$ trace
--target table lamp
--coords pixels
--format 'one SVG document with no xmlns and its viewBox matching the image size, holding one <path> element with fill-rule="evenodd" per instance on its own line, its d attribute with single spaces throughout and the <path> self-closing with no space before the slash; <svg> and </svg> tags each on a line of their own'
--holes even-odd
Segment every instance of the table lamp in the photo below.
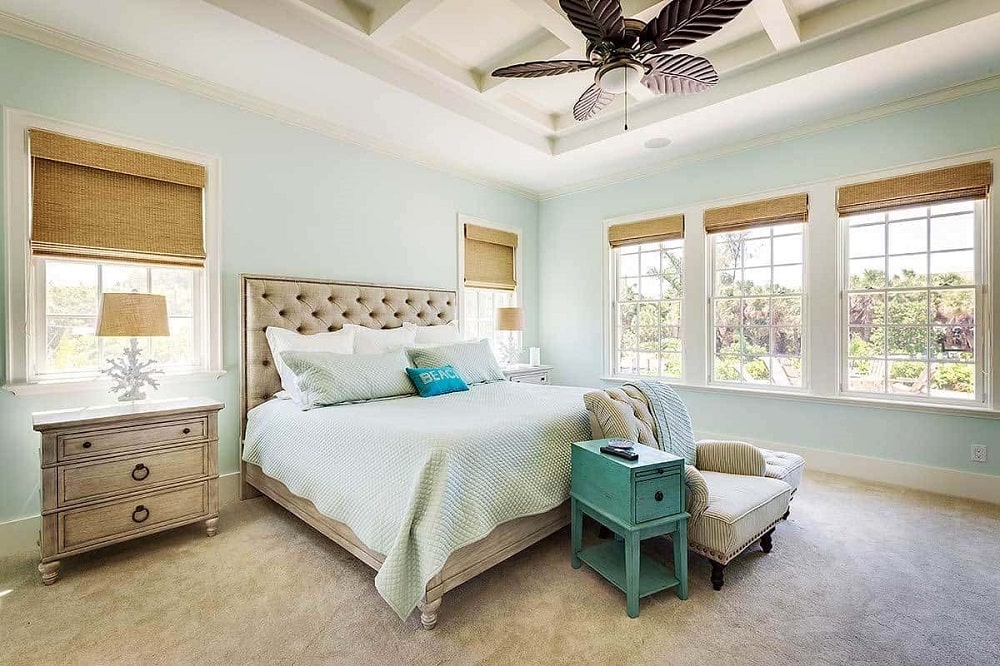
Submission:
<svg viewBox="0 0 1000 666">
<path fill-rule="evenodd" d="M 501 362 L 508 366 L 518 365 L 522 351 L 516 332 L 523 331 L 525 322 L 523 309 L 519 307 L 499 307 L 496 312 L 496 330 L 501 331 L 509 331 L 509 337 L 500 343 L 498 351 L 501 357 Z"/>
<path fill-rule="evenodd" d="M 110 391 L 115 394 L 125 392 L 118 397 L 120 401 L 133 401 L 146 399 L 146 394 L 140 389 L 147 384 L 154 390 L 160 386 L 152 375 L 163 371 L 152 367 L 155 360 L 139 361 L 141 352 L 137 337 L 170 336 L 165 295 L 130 293 L 102 293 L 96 335 L 100 337 L 131 337 L 130 345 L 124 348 L 122 357 L 109 359 L 108 366 L 102 373 L 108 375 L 114 382 Z"/>
</svg>

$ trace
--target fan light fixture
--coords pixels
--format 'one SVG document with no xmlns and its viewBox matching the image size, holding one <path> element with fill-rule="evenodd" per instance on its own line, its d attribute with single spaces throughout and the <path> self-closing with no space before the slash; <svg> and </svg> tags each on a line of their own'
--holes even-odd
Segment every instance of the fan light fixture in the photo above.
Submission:
<svg viewBox="0 0 1000 666">
<path fill-rule="evenodd" d="M 611 63 L 599 69 L 595 80 L 598 86 L 603 90 L 616 95 L 624 93 L 637 84 L 643 75 L 643 68 L 639 63 L 632 61 Z"/>
<path fill-rule="evenodd" d="M 670 0 L 650 22 L 624 16 L 620 0 L 559 0 L 560 7 L 573 25 L 587 40 L 585 58 L 527 62 L 496 69 L 491 75 L 496 77 L 537 78 L 596 69 L 595 83 L 585 90 L 573 108 L 574 118 L 579 121 L 589 120 L 638 81 L 656 95 L 696 93 L 704 91 L 718 83 L 719 77 L 711 63 L 704 57 L 675 52 L 713 34 L 739 15 L 753 0 Z M 627 130 L 628 98 L 624 100 Z"/>
</svg>

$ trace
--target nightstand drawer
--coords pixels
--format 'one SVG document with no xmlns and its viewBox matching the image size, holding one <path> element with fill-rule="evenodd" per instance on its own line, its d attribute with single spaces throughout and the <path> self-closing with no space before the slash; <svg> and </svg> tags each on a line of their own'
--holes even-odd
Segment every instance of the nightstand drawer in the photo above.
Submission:
<svg viewBox="0 0 1000 666">
<path fill-rule="evenodd" d="M 126 450 L 131 448 L 172 443 L 180 443 L 205 439 L 208 432 L 208 417 L 200 417 L 159 423 L 142 423 L 131 426 L 62 435 L 58 439 L 57 448 L 59 461 L 72 460 Z"/>
<path fill-rule="evenodd" d="M 159 493 L 142 495 L 110 504 L 90 508 L 71 510 L 59 514 L 59 552 L 88 547 L 99 542 L 114 540 L 189 520 L 193 520 L 208 514 L 210 509 L 209 481 Z"/>
<path fill-rule="evenodd" d="M 635 494 L 634 523 L 640 523 L 672 515 L 682 511 L 679 474 L 666 474 L 635 481 Z"/>
<path fill-rule="evenodd" d="M 216 446 L 214 442 L 210 444 L 193 445 L 181 448 L 142 453 L 100 462 L 86 463 L 58 468 L 59 506 L 75 503 L 158 486 L 168 483 L 197 479 L 213 475 L 209 446 Z"/>
<path fill-rule="evenodd" d="M 547 373 L 538 373 L 536 374 L 527 374 L 512 376 L 510 381 L 516 383 L 547 384 L 548 382 L 548 378 Z"/>
</svg>

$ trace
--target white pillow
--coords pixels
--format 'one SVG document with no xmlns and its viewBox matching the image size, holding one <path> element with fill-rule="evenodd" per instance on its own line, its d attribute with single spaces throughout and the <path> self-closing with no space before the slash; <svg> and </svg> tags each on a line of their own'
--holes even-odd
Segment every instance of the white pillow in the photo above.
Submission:
<svg viewBox="0 0 1000 666">
<path fill-rule="evenodd" d="M 404 323 L 404 327 L 415 329 L 415 341 L 416 346 L 422 346 L 432 344 L 442 345 L 458 343 L 462 341 L 461 334 L 459 330 L 457 322 L 453 321 L 445 325 L 431 326 L 417 326 L 408 322 Z"/>
<path fill-rule="evenodd" d="M 282 388 L 295 402 L 301 402 L 301 396 L 295 375 L 281 357 L 281 351 L 322 351 L 341 354 L 352 354 L 355 331 L 346 325 L 341 331 L 319 333 L 311 335 L 305 335 L 279 327 L 266 327 L 265 334 L 275 365 L 281 379 Z"/>
<path fill-rule="evenodd" d="M 344 327 L 354 331 L 354 342 L 353 349 L 354 353 L 370 355 L 375 354 L 382 354 L 412 346 L 415 341 L 415 329 L 404 326 L 392 329 L 374 329 L 357 325 L 349 324 Z"/>
</svg>

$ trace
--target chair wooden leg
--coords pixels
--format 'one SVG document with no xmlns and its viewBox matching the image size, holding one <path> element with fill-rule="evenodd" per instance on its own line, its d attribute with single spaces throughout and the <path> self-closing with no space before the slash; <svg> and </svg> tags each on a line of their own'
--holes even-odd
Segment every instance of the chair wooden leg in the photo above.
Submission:
<svg viewBox="0 0 1000 666">
<path fill-rule="evenodd" d="M 770 553 L 773 547 L 772 536 L 774 532 L 773 528 L 761 537 L 760 542 L 761 548 L 764 553 Z"/>
<path fill-rule="evenodd" d="M 714 590 L 717 591 L 721 590 L 724 584 L 724 575 L 725 565 L 714 561 L 710 561 L 712 567 L 711 578 L 712 585 Z"/>
</svg>

